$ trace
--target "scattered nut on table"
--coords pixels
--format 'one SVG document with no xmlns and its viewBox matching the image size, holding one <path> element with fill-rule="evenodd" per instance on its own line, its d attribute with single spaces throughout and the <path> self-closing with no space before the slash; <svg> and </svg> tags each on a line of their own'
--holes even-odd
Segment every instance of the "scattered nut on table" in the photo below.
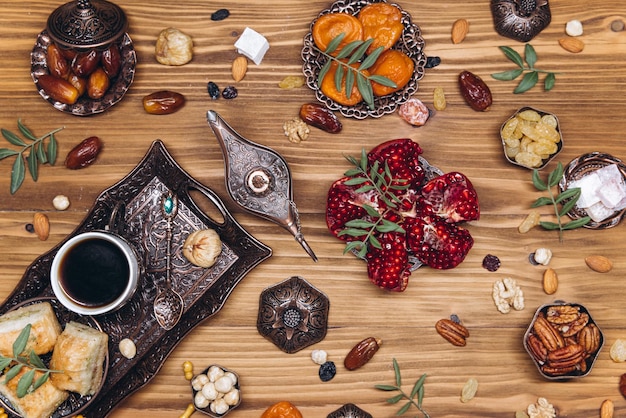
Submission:
<svg viewBox="0 0 626 418">
<path fill-rule="evenodd" d="M 70 202 L 68 197 L 64 195 L 58 195 L 54 197 L 52 202 L 53 206 L 56 210 L 62 211 L 66 210 L 70 206 Z"/>
<path fill-rule="evenodd" d="M 492 297 L 497 308 L 502 313 L 510 313 L 511 307 L 516 310 L 520 310 L 524 309 L 524 296 L 523 292 L 514 279 L 506 277 L 500 281 L 494 282 L 493 286 Z"/>
<path fill-rule="evenodd" d="M 136 346 L 134 342 L 130 339 L 129 338 L 125 338 L 120 341 L 119 345 L 119 349 L 121 354 L 128 359 L 133 359 L 136 355 Z"/>
<path fill-rule="evenodd" d="M 283 125 L 284 134 L 288 137 L 289 141 L 293 143 L 299 143 L 309 138 L 310 129 L 309 126 L 301 119 L 298 116 L 292 119 L 287 121 Z"/>
<path fill-rule="evenodd" d="M 320 365 L 325 363 L 327 360 L 327 353 L 325 350 L 317 349 L 312 351 L 311 355 L 312 361 L 316 364 Z"/>
<path fill-rule="evenodd" d="M 583 33 L 583 27 L 582 23 L 578 20 L 571 20 L 566 23 L 566 27 L 565 30 L 567 35 L 575 37 L 577 36 L 581 36 Z"/>
</svg>

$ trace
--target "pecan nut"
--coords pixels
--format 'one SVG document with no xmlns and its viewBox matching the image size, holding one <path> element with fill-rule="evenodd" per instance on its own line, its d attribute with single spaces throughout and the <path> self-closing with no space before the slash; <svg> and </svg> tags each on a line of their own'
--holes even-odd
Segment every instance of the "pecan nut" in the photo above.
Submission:
<svg viewBox="0 0 626 418">
<path fill-rule="evenodd" d="M 580 314 L 580 310 L 578 306 L 566 305 L 558 305 L 556 306 L 551 306 L 547 309 L 546 314 L 546 319 L 550 322 L 556 324 L 563 324 L 568 323 L 574 321 L 578 318 Z"/>
<path fill-rule="evenodd" d="M 561 348 L 565 346 L 565 341 L 563 337 L 559 331 L 551 325 L 543 315 L 544 314 L 537 315 L 537 317 L 533 325 L 533 331 L 535 334 L 541 341 L 548 350 L 551 351 Z"/>
<path fill-rule="evenodd" d="M 577 336 L 578 345 L 579 344 L 583 347 L 587 354 L 593 354 L 599 349 L 601 340 L 600 333 L 598 328 L 594 323 L 588 324 L 580 330 Z"/>
<path fill-rule="evenodd" d="M 560 325 L 556 328 L 562 333 L 563 337 L 570 337 L 575 335 L 586 326 L 589 321 L 589 315 L 583 311 L 576 320 L 565 324 Z"/>
<path fill-rule="evenodd" d="M 437 332 L 445 339 L 452 344 L 456 346 L 466 346 L 466 338 L 468 338 L 470 334 L 467 328 L 461 324 L 446 318 L 437 321 L 435 327 Z"/>
<path fill-rule="evenodd" d="M 545 346 L 537 336 L 533 334 L 529 334 L 526 343 L 527 343 L 527 347 L 532 356 L 536 361 L 536 362 L 540 364 L 544 364 L 547 358 L 548 351 Z"/>
<path fill-rule="evenodd" d="M 570 366 L 574 366 L 580 363 L 584 358 L 586 353 L 583 346 L 579 344 L 571 344 L 564 347 L 548 352 L 547 357 L 547 364 L 552 367 L 569 368 Z"/>
</svg>

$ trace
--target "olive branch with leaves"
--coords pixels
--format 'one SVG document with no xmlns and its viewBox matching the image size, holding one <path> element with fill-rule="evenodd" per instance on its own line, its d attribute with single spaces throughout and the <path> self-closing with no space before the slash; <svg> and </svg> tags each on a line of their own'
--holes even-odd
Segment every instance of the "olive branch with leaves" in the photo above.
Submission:
<svg viewBox="0 0 626 418">
<path fill-rule="evenodd" d="M 348 186 L 359 186 L 353 193 L 365 193 L 373 191 L 387 207 L 386 211 L 381 213 L 371 205 L 363 204 L 362 206 L 372 220 L 355 219 L 345 223 L 346 228 L 338 232 L 338 236 L 364 237 L 360 240 L 355 240 L 347 243 L 343 254 L 352 251 L 356 252 L 359 257 L 364 258 L 369 246 L 382 250 L 381 242 L 374 236 L 374 232 L 385 233 L 394 232 L 405 233 L 404 229 L 399 225 L 385 218 L 385 214 L 389 211 L 397 209 L 400 199 L 391 191 L 408 189 L 410 185 L 408 181 L 394 178 L 386 161 L 384 162 L 382 172 L 379 172 L 381 163 L 376 159 L 368 169 L 368 159 L 365 149 L 362 149 L 360 161 L 352 156 L 346 156 L 347 160 L 355 166 L 343 174 L 350 178 L 343 183 Z"/>
<path fill-rule="evenodd" d="M 396 88 L 398 86 L 394 82 L 385 76 L 364 74 L 364 71 L 370 68 L 376 61 L 384 50 L 382 46 L 377 47 L 374 51 L 366 56 L 366 51 L 374 41 L 374 39 L 352 41 L 341 48 L 336 56 L 332 55 L 337 49 L 346 35 L 340 32 L 329 44 L 325 51 L 315 48 L 324 55 L 328 59 L 320 70 L 317 80 L 318 87 L 322 85 L 322 81 L 330 69 L 333 62 L 338 64 L 334 77 L 335 87 L 337 91 L 342 91 L 342 85 L 345 79 L 345 93 L 348 100 L 351 96 L 355 81 L 357 87 L 369 109 L 375 109 L 372 81 L 388 87 Z M 351 66 L 360 62 L 357 68 Z"/>
<path fill-rule="evenodd" d="M 544 81 L 544 90 L 549 91 L 555 86 L 557 72 L 547 71 L 536 68 L 537 55 L 534 47 L 530 44 L 526 44 L 524 50 L 524 58 L 516 51 L 510 47 L 506 46 L 500 46 L 499 48 L 509 60 L 516 64 L 518 68 L 502 72 L 491 74 L 492 78 L 503 81 L 510 81 L 515 79 L 524 73 L 522 79 L 512 93 L 519 94 L 528 91 L 538 83 L 540 73 L 546 74 Z"/>
</svg>

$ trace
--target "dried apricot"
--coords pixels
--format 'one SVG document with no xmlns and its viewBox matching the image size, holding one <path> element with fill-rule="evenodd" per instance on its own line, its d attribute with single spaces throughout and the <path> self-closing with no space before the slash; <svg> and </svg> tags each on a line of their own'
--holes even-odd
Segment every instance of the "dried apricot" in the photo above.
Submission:
<svg viewBox="0 0 626 418">
<path fill-rule="evenodd" d="M 386 50 L 391 48 L 399 39 L 404 29 L 404 26 L 401 21 L 402 17 L 401 11 L 394 5 L 382 2 L 380 3 L 372 3 L 362 8 L 358 15 L 359 20 L 363 26 L 363 37 L 365 40 L 370 39 L 375 39 L 366 52 L 370 53 L 380 46 Z"/>
<path fill-rule="evenodd" d="M 280 401 L 271 406 L 262 413 L 261 418 L 302 418 L 302 415 L 295 405 L 288 401 Z"/>
<path fill-rule="evenodd" d="M 343 33 L 344 36 L 337 49 L 331 55 L 336 56 L 344 46 L 353 41 L 358 40 L 363 40 L 363 27 L 360 21 L 355 17 L 346 13 L 329 13 L 319 17 L 312 26 L 312 36 L 315 43 L 320 50 L 325 51 L 332 40 Z"/>
<path fill-rule="evenodd" d="M 355 81 L 349 96 L 346 93 L 346 82 L 344 77 L 341 84 L 341 91 L 337 90 L 335 83 L 335 74 L 339 65 L 333 61 L 329 70 L 323 79 L 320 88 L 323 94 L 324 94 L 331 99 L 340 104 L 348 106 L 352 106 L 357 104 L 363 100 L 363 98 L 357 87 L 357 83 Z M 359 65 L 356 63 L 351 66 L 356 69 Z M 370 75 L 365 71 L 361 72 L 366 76 Z"/>
<path fill-rule="evenodd" d="M 395 50 L 387 50 L 382 53 L 370 69 L 370 73 L 386 77 L 395 83 L 397 87 L 388 87 L 375 82 L 371 83 L 374 95 L 379 96 L 384 96 L 390 94 L 403 88 L 412 77 L 414 69 L 414 64 L 413 60 L 401 51 Z"/>
</svg>

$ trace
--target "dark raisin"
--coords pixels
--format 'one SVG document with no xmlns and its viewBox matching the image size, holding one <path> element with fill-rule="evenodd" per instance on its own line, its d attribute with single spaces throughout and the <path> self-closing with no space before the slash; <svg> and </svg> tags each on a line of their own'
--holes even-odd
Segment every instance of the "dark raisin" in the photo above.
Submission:
<svg viewBox="0 0 626 418">
<path fill-rule="evenodd" d="M 236 87 L 232 86 L 227 86 L 222 92 L 222 97 L 226 99 L 233 99 L 237 97 L 238 93 Z"/>
<path fill-rule="evenodd" d="M 494 272 L 498 270 L 501 265 L 501 263 L 498 257 L 494 255 L 488 254 L 484 257 L 482 264 L 483 267 L 489 271 Z"/>
<path fill-rule="evenodd" d="M 336 367 L 333 361 L 327 361 L 320 366 L 319 372 L 319 376 L 322 381 L 325 382 L 330 380 L 335 376 L 336 372 Z"/>
<path fill-rule="evenodd" d="M 433 68 L 437 66 L 441 63 L 441 58 L 437 56 L 428 56 L 427 59 L 425 66 L 425 68 Z"/>
<path fill-rule="evenodd" d="M 34 231 L 34 225 L 31 223 L 27 223 L 25 226 L 25 230 L 30 233 L 33 233 Z"/>
<path fill-rule="evenodd" d="M 529 260 L 530 264 L 535 265 L 535 266 L 540 264 L 535 260 L 535 254 L 534 252 L 529 254 Z"/>
<path fill-rule="evenodd" d="M 220 9 L 211 14 L 211 20 L 214 21 L 220 21 L 226 19 L 230 14 L 229 10 L 227 9 Z"/>
<path fill-rule="evenodd" d="M 207 90 L 210 97 L 214 100 L 218 99 L 220 95 L 220 91 L 219 88 L 216 83 L 212 82 L 208 82 L 207 85 Z"/>
</svg>

